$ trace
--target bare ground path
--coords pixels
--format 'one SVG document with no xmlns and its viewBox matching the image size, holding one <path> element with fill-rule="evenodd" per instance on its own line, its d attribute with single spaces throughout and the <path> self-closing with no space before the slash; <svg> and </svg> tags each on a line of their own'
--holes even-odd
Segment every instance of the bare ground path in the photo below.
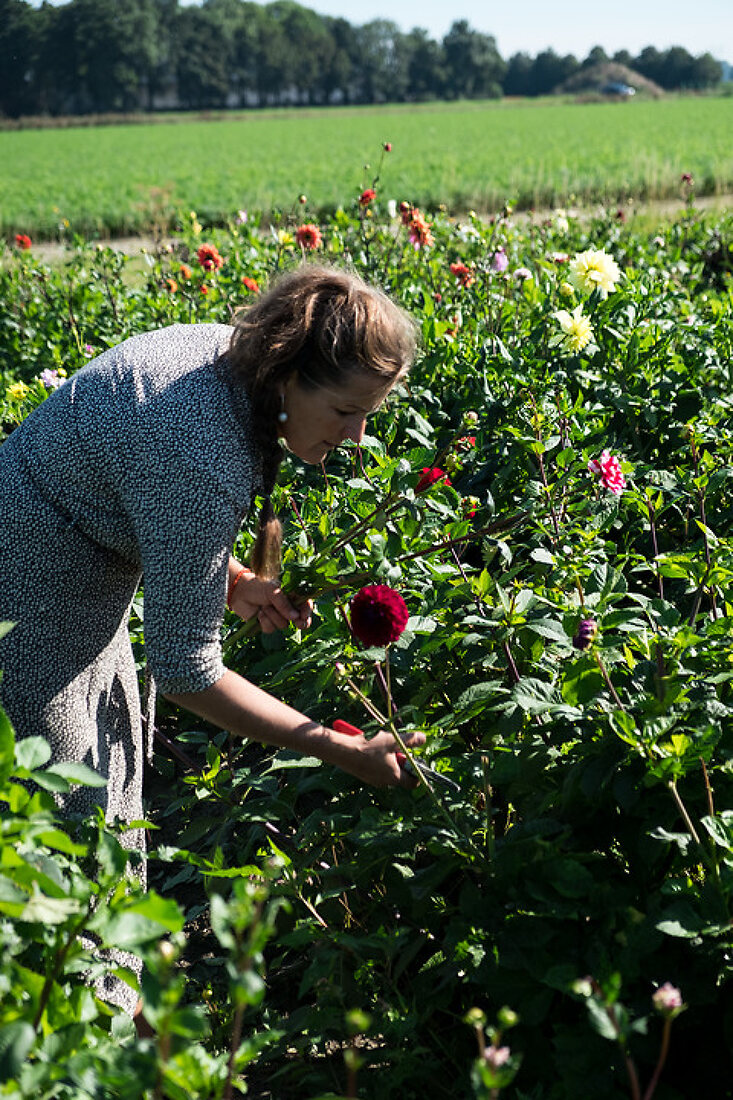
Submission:
<svg viewBox="0 0 733 1100">
<path fill-rule="evenodd" d="M 671 218 L 685 209 L 682 199 L 666 199 L 647 202 L 631 202 L 624 207 L 627 217 L 637 219 L 646 218 L 652 221 L 656 218 L 661 222 Z M 110 246 L 129 255 L 136 255 L 156 249 L 156 241 L 150 236 L 138 236 L 101 239 L 97 243 L 102 246 Z M 733 192 L 701 197 L 695 200 L 695 208 L 701 211 L 715 213 L 733 213 Z M 62 259 L 68 250 L 67 244 L 56 242 L 39 242 L 33 246 L 34 252 L 41 259 L 50 262 Z M 520 210 L 513 216 L 520 222 L 531 218 L 540 221 L 554 212 L 549 210 L 529 212 Z M 584 218 L 592 216 L 604 208 L 590 206 L 577 209 L 578 216 Z M 163 243 L 174 243 L 175 237 L 166 237 Z"/>
</svg>

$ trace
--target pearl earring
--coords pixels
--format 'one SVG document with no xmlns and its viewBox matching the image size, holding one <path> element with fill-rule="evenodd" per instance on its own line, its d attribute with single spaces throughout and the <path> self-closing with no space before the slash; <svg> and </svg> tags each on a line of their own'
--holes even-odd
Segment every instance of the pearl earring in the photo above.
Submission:
<svg viewBox="0 0 733 1100">
<path fill-rule="evenodd" d="M 279 423 L 284 424 L 288 421 L 288 415 L 285 409 L 285 402 L 284 393 L 281 393 L 281 410 L 278 415 L 278 419 Z"/>
</svg>

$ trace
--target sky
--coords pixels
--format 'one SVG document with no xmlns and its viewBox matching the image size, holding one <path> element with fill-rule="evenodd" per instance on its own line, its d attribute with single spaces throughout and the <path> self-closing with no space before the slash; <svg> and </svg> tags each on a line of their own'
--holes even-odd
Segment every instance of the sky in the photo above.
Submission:
<svg viewBox="0 0 733 1100">
<path fill-rule="evenodd" d="M 651 45 L 661 50 L 672 45 L 681 45 L 694 55 L 709 51 L 716 59 L 733 63 L 733 0 L 616 0 L 597 4 L 590 0 L 514 0 L 510 3 L 494 4 L 486 0 L 388 0 L 299 0 L 302 5 L 325 15 L 340 16 L 357 26 L 378 18 L 392 19 L 404 32 L 418 26 L 427 30 L 432 39 L 441 39 L 455 20 L 466 19 L 473 28 L 494 36 L 500 53 L 505 59 L 520 51 L 534 55 L 549 47 L 561 54 L 571 53 L 582 60 L 594 45 L 601 45 L 609 55 L 623 48 L 635 56 L 644 46 Z M 62 3 L 68 0 L 50 0 L 54 3 Z M 31 0 L 37 7 L 41 0 Z M 197 0 L 180 0 L 185 4 Z"/>
</svg>

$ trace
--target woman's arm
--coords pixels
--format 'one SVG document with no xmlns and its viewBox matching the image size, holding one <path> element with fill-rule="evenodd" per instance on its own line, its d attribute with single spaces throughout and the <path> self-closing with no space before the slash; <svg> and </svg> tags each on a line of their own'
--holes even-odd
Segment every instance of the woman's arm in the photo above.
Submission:
<svg viewBox="0 0 733 1100">
<path fill-rule="evenodd" d="M 222 678 L 204 691 L 166 696 L 173 702 L 237 736 L 296 751 L 334 765 L 371 785 L 414 787 L 418 781 L 400 767 L 395 755 L 400 749 L 391 734 L 382 732 L 370 739 L 341 733 L 320 725 L 259 688 L 233 671 L 227 670 Z M 424 744 L 425 735 L 420 732 L 402 737 L 412 748 Z"/>
</svg>

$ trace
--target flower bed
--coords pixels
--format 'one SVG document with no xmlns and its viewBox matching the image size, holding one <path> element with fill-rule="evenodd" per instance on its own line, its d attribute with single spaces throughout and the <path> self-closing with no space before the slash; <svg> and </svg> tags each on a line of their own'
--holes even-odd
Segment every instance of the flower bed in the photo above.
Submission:
<svg viewBox="0 0 733 1100">
<path fill-rule="evenodd" d="M 94 917 L 81 860 L 95 852 L 110 890 L 122 872 L 114 843 L 92 832 L 77 851 L 51 819 L 50 806 L 17 795 L 0 907 L 10 951 L 0 967 L 5 987 L 1 1021 L 9 1029 L 0 1096 L 72 1095 L 131 1076 L 145 1096 L 223 1097 L 242 1075 L 253 1097 L 299 1098 L 323 1095 L 400 1096 L 583 1098 L 717 1096 L 730 1074 L 730 974 L 733 837 L 730 731 L 733 599 L 730 244 L 731 218 L 708 224 L 689 201 L 664 234 L 641 233 L 611 213 L 581 222 L 565 213 L 520 228 L 507 208 L 490 222 L 384 204 L 377 179 L 331 220 L 315 225 L 299 203 L 264 235 L 257 215 L 234 219 L 227 231 L 206 232 L 193 212 L 182 218 L 176 245 L 148 256 L 144 286 L 125 283 L 125 257 L 77 242 L 62 270 L 48 270 L 22 242 L 0 272 L 2 417 L 6 432 L 88 357 L 138 331 L 179 321 L 223 320 L 277 270 L 303 258 L 351 263 L 405 304 L 422 326 L 422 351 L 408 382 L 374 418 L 363 445 L 335 452 L 321 473 L 286 462 L 274 498 L 286 528 L 285 586 L 316 597 L 318 615 L 308 636 L 252 637 L 231 619 L 224 643 L 229 664 L 325 723 L 339 716 L 369 733 L 385 721 L 428 733 L 422 759 L 459 786 L 423 783 L 417 791 L 364 789 L 341 773 L 240 743 L 163 710 L 160 725 L 175 754 L 160 741 L 148 793 L 158 852 L 149 869 L 157 894 L 111 901 Z M 109 1041 L 127 1026 L 96 1003 L 81 976 L 78 922 L 145 955 L 158 1039 L 142 1047 Z M 27 771 L 44 767 L 42 748 L 19 750 Z"/>
</svg>

